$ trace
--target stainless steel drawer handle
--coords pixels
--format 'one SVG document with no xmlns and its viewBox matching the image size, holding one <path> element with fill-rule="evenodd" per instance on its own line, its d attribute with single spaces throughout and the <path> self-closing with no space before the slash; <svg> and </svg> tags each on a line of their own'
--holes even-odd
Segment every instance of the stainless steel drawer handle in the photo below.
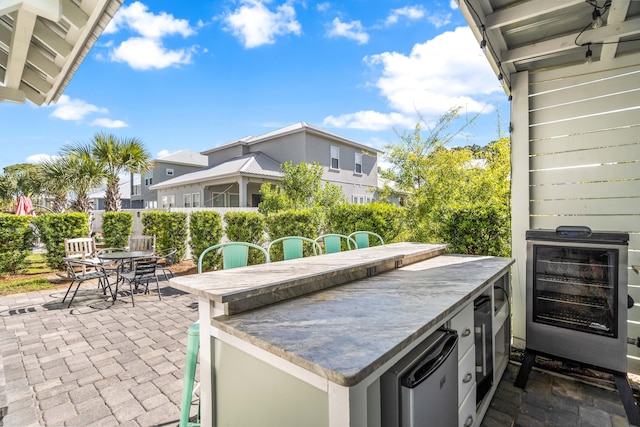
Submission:
<svg viewBox="0 0 640 427">
<path fill-rule="evenodd" d="M 470 335 L 471 334 L 471 330 L 468 328 L 467 328 L 462 332 L 461 336 L 464 337 L 466 337 Z"/>
<path fill-rule="evenodd" d="M 473 377 L 472 373 L 468 372 L 464 377 L 463 379 L 463 383 L 469 383 L 473 378 Z"/>
<path fill-rule="evenodd" d="M 473 418 L 470 414 L 466 420 L 464 424 L 464 427 L 470 427 L 473 423 Z"/>
</svg>

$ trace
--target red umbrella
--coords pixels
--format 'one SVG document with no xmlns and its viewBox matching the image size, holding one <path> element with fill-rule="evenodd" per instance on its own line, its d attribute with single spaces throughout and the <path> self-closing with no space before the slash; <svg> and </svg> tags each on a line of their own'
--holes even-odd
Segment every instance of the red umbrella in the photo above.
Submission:
<svg viewBox="0 0 640 427">
<path fill-rule="evenodd" d="M 34 211 L 33 205 L 29 197 L 25 196 L 18 196 L 18 202 L 16 208 L 15 215 L 33 215 Z"/>
</svg>

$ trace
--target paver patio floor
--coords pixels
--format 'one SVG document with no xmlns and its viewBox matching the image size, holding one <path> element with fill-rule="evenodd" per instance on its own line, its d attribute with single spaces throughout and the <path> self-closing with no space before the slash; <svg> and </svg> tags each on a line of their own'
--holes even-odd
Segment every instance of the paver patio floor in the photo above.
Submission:
<svg viewBox="0 0 640 427">
<path fill-rule="evenodd" d="M 70 310 L 61 304 L 66 288 L 13 295 L 0 298 L 0 364 L 3 368 L 8 411 L 0 426 L 132 426 L 177 425 L 179 421 L 187 329 L 198 318 L 196 298 L 161 283 L 162 301 L 154 291 L 148 295 L 136 295 L 134 308 L 129 298 L 123 296 L 114 304 L 104 301 L 92 284 L 83 284 Z"/>
</svg>

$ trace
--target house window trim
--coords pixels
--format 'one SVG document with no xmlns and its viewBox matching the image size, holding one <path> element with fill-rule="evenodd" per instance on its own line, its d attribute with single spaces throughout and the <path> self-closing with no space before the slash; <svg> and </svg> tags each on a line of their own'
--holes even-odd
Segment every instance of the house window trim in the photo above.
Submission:
<svg viewBox="0 0 640 427">
<path fill-rule="evenodd" d="M 183 195 L 183 206 L 186 208 L 194 207 L 192 205 L 192 194 L 190 193 L 186 193 L 184 194 Z"/>
<path fill-rule="evenodd" d="M 173 168 L 166 168 L 166 175 L 169 176 L 174 176 L 175 174 L 175 173 Z"/>
<path fill-rule="evenodd" d="M 332 170 L 336 171 L 340 169 L 340 148 L 337 146 L 331 146 L 330 149 L 330 156 L 329 169 Z M 334 168 L 333 162 L 335 158 L 336 162 L 336 166 Z M 335 157 L 334 155 L 334 151 L 336 155 Z"/>
<path fill-rule="evenodd" d="M 200 193 L 198 192 L 194 193 L 192 193 L 192 207 L 197 208 L 199 208 L 201 205 L 201 200 Z M 197 200 L 197 207 L 196 204 L 196 198 Z"/>
<path fill-rule="evenodd" d="M 363 157 L 362 153 L 356 152 L 354 158 L 354 174 L 359 176 L 363 175 L 362 168 Z M 360 168 L 359 172 L 358 170 L 358 165 Z"/>
</svg>

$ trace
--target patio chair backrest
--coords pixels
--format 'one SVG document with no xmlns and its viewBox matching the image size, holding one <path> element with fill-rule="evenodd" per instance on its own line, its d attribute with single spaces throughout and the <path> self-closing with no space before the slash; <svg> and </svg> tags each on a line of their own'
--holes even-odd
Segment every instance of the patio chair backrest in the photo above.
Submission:
<svg viewBox="0 0 640 427">
<path fill-rule="evenodd" d="M 349 237 L 353 238 L 356 241 L 358 249 L 366 248 L 370 246 L 370 237 L 375 237 L 380 241 L 380 245 L 384 245 L 384 241 L 382 237 L 378 234 L 373 232 L 367 231 L 357 231 L 350 234 Z"/>
<path fill-rule="evenodd" d="M 156 242 L 156 236 L 138 235 L 140 236 L 128 236 L 128 247 L 129 251 L 146 251 L 155 252 Z"/>
<path fill-rule="evenodd" d="M 74 238 L 70 239 L 65 239 L 64 242 L 65 254 L 65 258 L 78 259 L 92 259 L 96 257 L 96 246 L 94 238 Z"/>
<path fill-rule="evenodd" d="M 198 273 L 202 273 L 202 262 L 205 255 L 209 252 L 220 249 L 222 250 L 223 262 L 223 269 L 228 269 L 247 266 L 248 264 L 248 252 L 249 248 L 256 249 L 263 253 L 266 263 L 270 263 L 270 258 L 268 252 L 263 247 L 247 242 L 227 242 L 212 246 L 204 250 L 200 255 L 198 261 Z"/>
<path fill-rule="evenodd" d="M 341 252 L 342 248 L 342 240 L 346 241 L 348 250 L 357 249 L 358 247 L 356 241 L 352 238 L 346 235 L 338 234 L 324 234 L 314 239 L 318 242 L 324 242 L 324 248 L 326 254 Z"/>
<path fill-rule="evenodd" d="M 134 274 L 134 281 L 143 280 L 156 276 L 156 266 L 158 261 L 158 257 L 149 257 L 147 258 L 135 259 L 133 268 Z"/>
<path fill-rule="evenodd" d="M 304 256 L 304 243 L 307 242 L 311 244 L 313 248 L 313 254 L 315 255 L 322 254 L 322 249 L 318 242 L 312 239 L 300 236 L 286 236 L 273 240 L 269 245 L 267 250 L 271 256 L 271 248 L 282 241 L 284 261 L 285 260 L 301 258 Z"/>
</svg>

